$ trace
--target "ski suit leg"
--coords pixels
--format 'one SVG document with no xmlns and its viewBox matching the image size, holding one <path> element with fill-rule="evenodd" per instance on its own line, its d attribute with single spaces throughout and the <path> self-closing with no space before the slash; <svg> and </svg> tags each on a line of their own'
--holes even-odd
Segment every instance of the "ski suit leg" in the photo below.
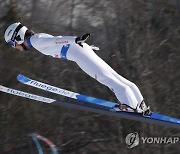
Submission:
<svg viewBox="0 0 180 154">
<path fill-rule="evenodd" d="M 137 85 L 132 82 L 128 80 L 122 76 L 120 75 L 115 71 L 111 68 L 109 68 L 109 70 L 114 76 L 115 77 L 121 82 L 130 87 L 134 94 L 138 102 L 138 105 L 140 105 L 140 104 L 144 99 L 139 89 L 137 86 L 135 86 Z"/>
<path fill-rule="evenodd" d="M 117 75 L 113 69 L 105 62 L 98 56 L 95 53 L 90 47 L 90 46 L 85 43 L 83 44 L 83 48 L 78 45 L 71 45 L 67 53 L 67 59 L 73 61 L 77 63 L 82 70 L 92 77 L 96 79 L 96 80 L 110 88 L 115 94 L 117 98 L 122 104 L 126 104 L 131 107 L 135 109 L 137 106 L 138 102 L 131 87 L 122 82 Z"/>
</svg>

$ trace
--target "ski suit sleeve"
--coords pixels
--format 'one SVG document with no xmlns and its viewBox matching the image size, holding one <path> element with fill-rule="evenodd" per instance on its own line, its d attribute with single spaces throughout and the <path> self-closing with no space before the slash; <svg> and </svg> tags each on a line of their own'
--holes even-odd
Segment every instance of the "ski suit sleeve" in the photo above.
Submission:
<svg viewBox="0 0 180 154">
<path fill-rule="evenodd" d="M 31 42 L 34 48 L 35 47 L 49 47 L 58 45 L 58 46 L 62 45 L 62 46 L 66 44 L 74 44 L 75 42 L 75 38 L 77 37 L 71 36 L 55 36 L 43 34 L 43 35 L 42 34 L 33 36 L 32 35 Z"/>
</svg>

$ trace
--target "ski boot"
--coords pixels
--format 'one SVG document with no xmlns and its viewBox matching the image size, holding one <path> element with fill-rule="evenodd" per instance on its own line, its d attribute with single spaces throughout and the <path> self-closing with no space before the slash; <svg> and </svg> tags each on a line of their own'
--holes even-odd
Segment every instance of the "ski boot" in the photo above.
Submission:
<svg viewBox="0 0 180 154">
<path fill-rule="evenodd" d="M 144 117 L 145 116 L 150 116 L 152 113 L 150 109 L 150 107 L 145 104 L 144 99 L 138 107 L 137 105 L 136 112 L 138 113 L 142 113 Z"/>
</svg>

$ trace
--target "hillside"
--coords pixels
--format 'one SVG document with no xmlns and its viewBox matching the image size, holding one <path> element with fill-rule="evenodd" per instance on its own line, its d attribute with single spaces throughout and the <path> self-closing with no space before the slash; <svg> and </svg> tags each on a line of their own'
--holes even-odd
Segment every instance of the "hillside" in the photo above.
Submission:
<svg viewBox="0 0 180 154">
<path fill-rule="evenodd" d="M 65 98 L 50 94 L 37 89 L 28 87 L 21 84 L 16 81 L 16 76 L 20 73 L 47 83 L 63 88 L 96 97 L 112 101 L 117 101 L 113 93 L 107 88 L 88 76 L 73 62 L 60 59 L 54 59 L 50 57 L 42 55 L 35 50 L 28 51 L 23 53 L 16 50 L 7 45 L 4 40 L 4 30 L 10 24 L 17 21 L 21 22 L 31 29 L 38 33 L 43 32 L 55 35 L 80 36 L 87 32 L 91 32 L 91 36 L 87 42 L 100 47 L 100 51 L 95 52 L 115 70 L 120 74 L 136 84 L 142 92 L 146 102 L 150 105 L 152 110 L 161 113 L 179 118 L 180 102 L 179 90 L 180 80 L 180 74 L 179 70 L 180 66 L 180 0 L 112 0 L 88 0 L 84 1 L 78 0 L 71 1 L 59 0 L 50 1 L 46 0 L 8 0 L 4 1 L 0 0 L 0 7 L 0 83 L 5 86 L 45 96 L 63 99 Z M 128 149 L 124 141 L 127 134 L 134 132 L 138 132 L 140 136 L 147 137 L 169 137 L 180 136 L 179 130 L 155 125 L 145 124 L 138 122 L 76 110 L 36 102 L 0 93 L 0 154 L 28 154 L 27 134 L 34 132 L 38 132 L 47 137 L 57 145 L 61 149 L 60 153 L 69 154 L 134 154 L 141 153 L 152 154 L 153 152 L 157 154 L 178 154 L 180 150 L 178 144 L 142 144 L 132 149 Z M 98 138 L 99 142 L 92 142 Z M 85 146 L 79 147 L 80 143 Z"/>
</svg>

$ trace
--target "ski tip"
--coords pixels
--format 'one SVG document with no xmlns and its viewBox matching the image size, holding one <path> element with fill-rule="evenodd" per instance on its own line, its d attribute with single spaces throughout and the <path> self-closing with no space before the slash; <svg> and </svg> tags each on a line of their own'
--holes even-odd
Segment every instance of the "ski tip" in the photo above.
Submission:
<svg viewBox="0 0 180 154">
<path fill-rule="evenodd" d="M 20 82 L 25 83 L 29 81 L 30 81 L 30 79 L 20 74 L 17 76 L 17 80 Z"/>
</svg>

